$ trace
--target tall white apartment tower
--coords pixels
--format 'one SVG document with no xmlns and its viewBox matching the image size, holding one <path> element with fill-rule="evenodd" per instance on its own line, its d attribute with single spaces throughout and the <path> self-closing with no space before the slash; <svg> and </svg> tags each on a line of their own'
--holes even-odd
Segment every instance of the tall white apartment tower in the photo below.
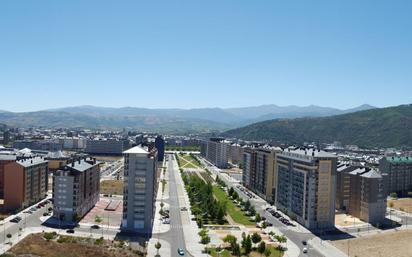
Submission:
<svg viewBox="0 0 412 257">
<path fill-rule="evenodd" d="M 150 237 L 152 232 L 155 210 L 155 202 L 158 184 L 157 159 L 157 152 L 155 148 L 150 150 L 139 146 L 137 146 L 123 152 L 124 160 L 124 177 L 123 212 L 123 216 L 121 228 L 123 232 L 142 235 Z"/>
</svg>

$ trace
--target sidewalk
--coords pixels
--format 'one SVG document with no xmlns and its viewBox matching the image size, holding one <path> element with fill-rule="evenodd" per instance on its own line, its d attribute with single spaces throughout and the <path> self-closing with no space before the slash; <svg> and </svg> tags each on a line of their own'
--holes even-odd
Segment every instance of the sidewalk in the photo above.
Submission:
<svg viewBox="0 0 412 257">
<path fill-rule="evenodd" d="M 299 257 L 300 253 L 300 250 L 298 246 L 290 240 L 287 240 L 286 245 L 287 250 L 284 254 L 288 257 Z M 280 235 L 284 235 L 278 228 L 271 226 L 273 227 L 269 227 L 264 230 L 268 235 L 272 230 L 275 234 Z"/>
<path fill-rule="evenodd" d="M 161 173 L 159 179 L 159 184 L 157 193 L 156 197 L 155 208 L 155 212 L 153 228 L 152 233 L 153 235 L 148 242 L 147 248 L 148 254 L 147 256 L 156 256 L 157 252 L 155 245 L 158 241 L 161 243 L 161 248 L 159 251 L 160 256 L 171 256 L 171 249 L 170 245 L 167 241 L 160 239 L 155 235 L 157 235 L 168 232 L 170 229 L 170 224 L 163 224 L 161 218 L 160 212 L 161 206 L 162 201 L 164 204 L 163 209 L 168 209 L 170 208 L 169 204 L 163 201 L 169 198 L 169 188 L 168 171 L 166 168 L 166 171 L 163 175 L 163 170 Z M 162 180 L 165 179 L 166 183 L 163 193 L 162 191 Z"/>
</svg>

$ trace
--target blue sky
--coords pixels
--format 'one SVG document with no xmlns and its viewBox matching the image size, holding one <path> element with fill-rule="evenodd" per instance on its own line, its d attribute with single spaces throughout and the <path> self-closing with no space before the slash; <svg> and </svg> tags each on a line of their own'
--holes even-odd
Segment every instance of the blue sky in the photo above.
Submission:
<svg viewBox="0 0 412 257">
<path fill-rule="evenodd" d="M 249 1 L 243 0 L 171 1 L 75 1 L 2 0 L 0 6 L 0 109 L 15 111 L 26 111 L 77 105 L 156 107 L 230 107 L 266 104 L 291 105 L 317 105 L 347 108 L 367 103 L 377 106 L 385 106 L 412 103 L 412 0 L 385 1 L 378 0 L 310 1 Z"/>
</svg>

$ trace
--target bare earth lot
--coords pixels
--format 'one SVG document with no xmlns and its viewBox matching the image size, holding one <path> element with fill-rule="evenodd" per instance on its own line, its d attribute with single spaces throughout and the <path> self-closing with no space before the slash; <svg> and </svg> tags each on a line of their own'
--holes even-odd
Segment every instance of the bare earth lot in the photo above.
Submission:
<svg viewBox="0 0 412 257">
<path fill-rule="evenodd" d="M 393 203 L 393 208 L 399 210 L 406 211 L 404 212 L 412 213 L 412 198 L 398 198 L 400 199 L 396 199 L 388 200 L 388 207 L 390 203 Z M 412 257 L 412 254 L 411 255 Z"/>
<path fill-rule="evenodd" d="M 9 252 L 12 256 L 20 257 L 21 256 L 30 256 L 53 257 L 99 257 L 131 257 L 142 256 L 135 252 L 129 250 L 126 246 L 122 246 L 119 242 L 113 243 L 105 241 L 99 244 L 94 243 L 94 240 L 85 238 L 67 237 L 66 235 L 64 242 L 59 242 L 56 240 L 46 241 L 42 236 L 42 234 L 34 234 L 28 236 L 12 248 Z"/>
<path fill-rule="evenodd" d="M 375 235 L 352 239 L 349 240 L 349 256 L 352 257 L 356 256 L 359 257 L 372 257 L 370 256 L 379 257 L 412 257 L 412 231 L 399 231 L 397 232 L 390 232 L 377 234 Z M 347 254 L 348 252 L 348 240 L 340 240 L 338 241 L 332 241 L 331 243 L 341 250 Z"/>
</svg>

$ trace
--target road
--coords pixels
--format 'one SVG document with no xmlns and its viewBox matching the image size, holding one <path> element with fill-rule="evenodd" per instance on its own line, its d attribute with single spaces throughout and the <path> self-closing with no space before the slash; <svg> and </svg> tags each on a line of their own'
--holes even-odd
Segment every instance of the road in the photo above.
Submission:
<svg viewBox="0 0 412 257">
<path fill-rule="evenodd" d="M 179 197 L 184 197 L 178 195 L 177 187 L 184 186 L 179 184 L 178 184 L 175 177 L 175 173 L 180 171 L 173 168 L 173 160 L 172 162 L 173 155 L 169 153 L 168 158 L 167 166 L 169 177 L 169 182 L 168 180 L 169 188 L 169 198 L 163 202 L 170 204 L 170 226 L 171 228 L 168 232 L 158 235 L 158 238 L 166 241 L 170 243 L 171 249 L 171 256 L 176 257 L 180 256 L 177 252 L 177 248 L 181 248 L 185 250 L 185 256 L 193 256 L 186 250 L 186 245 L 183 234 L 183 230 L 179 200 Z"/>
</svg>

